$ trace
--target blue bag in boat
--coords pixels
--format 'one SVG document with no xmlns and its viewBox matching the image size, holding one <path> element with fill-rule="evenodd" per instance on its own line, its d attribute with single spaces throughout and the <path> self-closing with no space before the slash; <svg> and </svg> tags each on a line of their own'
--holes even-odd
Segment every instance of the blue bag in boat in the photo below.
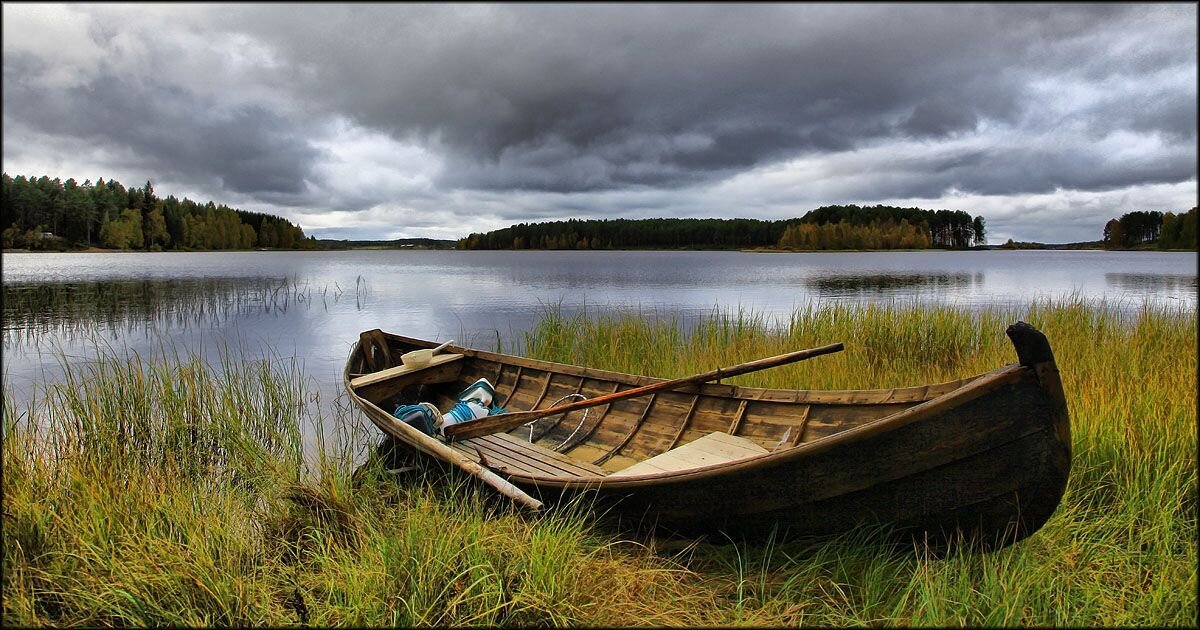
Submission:
<svg viewBox="0 0 1200 630">
<path fill-rule="evenodd" d="M 440 422 L 441 414 L 435 406 L 430 403 L 420 403 L 409 405 L 402 405 L 393 412 L 394 417 L 427 435 L 434 436 L 436 427 Z"/>
</svg>

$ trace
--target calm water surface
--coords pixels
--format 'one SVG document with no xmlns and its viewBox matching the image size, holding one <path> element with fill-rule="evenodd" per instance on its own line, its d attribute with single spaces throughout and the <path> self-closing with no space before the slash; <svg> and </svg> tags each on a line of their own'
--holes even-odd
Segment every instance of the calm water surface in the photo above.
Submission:
<svg viewBox="0 0 1200 630">
<path fill-rule="evenodd" d="M 815 303 L 935 303 L 970 309 L 995 305 L 1022 306 L 1036 299 L 1076 296 L 1136 309 L 1147 302 L 1197 306 L 1197 263 L 1195 253 L 1154 252 L 1034 251 L 852 253 L 640 252 L 481 252 L 385 250 L 336 252 L 113 253 L 3 254 L 3 365 L 6 387 L 20 397 L 37 378 L 54 378 L 59 355 L 87 358 L 98 342 L 151 355 L 165 341 L 183 349 L 200 349 L 210 356 L 226 344 L 239 344 L 252 354 L 265 347 L 298 359 L 324 395 L 336 395 L 346 354 L 360 332 L 372 328 L 488 349 L 517 341 L 547 305 L 560 305 L 566 312 L 626 309 L 682 318 L 739 309 L 784 319 L 795 307 Z"/>
</svg>

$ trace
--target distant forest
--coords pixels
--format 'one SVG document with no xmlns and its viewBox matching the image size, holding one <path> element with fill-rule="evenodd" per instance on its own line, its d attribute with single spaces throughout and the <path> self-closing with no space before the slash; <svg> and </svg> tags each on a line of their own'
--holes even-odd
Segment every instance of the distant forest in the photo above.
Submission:
<svg viewBox="0 0 1200 630">
<path fill-rule="evenodd" d="M 985 220 L 962 211 L 929 210 L 878 205 L 871 207 L 847 205 L 817 208 L 796 219 L 769 221 L 750 219 L 645 219 L 573 220 L 539 223 L 523 223 L 491 232 L 471 234 L 456 243 L 459 249 L 719 249 L 770 248 L 813 250 L 830 249 L 962 248 L 986 243 Z"/>
<path fill-rule="evenodd" d="M 301 228 L 278 216 L 235 209 L 209 202 L 202 204 L 186 198 L 180 200 L 172 196 L 162 199 L 156 196 L 149 180 L 143 188 L 126 188 L 114 180 L 78 183 L 73 179 L 11 177 L 4 172 L 0 194 L 0 240 L 5 248 L 25 248 L 33 250 L 59 250 L 95 246 L 106 248 L 159 251 L 168 249 L 183 250 L 245 249 L 257 247 L 297 249 L 318 249 L 315 239 L 306 238 Z"/>
<path fill-rule="evenodd" d="M 1126 213 L 1120 217 L 1107 222 L 1103 229 L 1103 243 L 1106 248 L 1115 249 L 1155 246 L 1161 249 L 1197 249 L 1197 208 L 1195 207 L 1184 213 L 1176 214 L 1171 212 L 1149 211 L 1138 211 Z"/>
</svg>

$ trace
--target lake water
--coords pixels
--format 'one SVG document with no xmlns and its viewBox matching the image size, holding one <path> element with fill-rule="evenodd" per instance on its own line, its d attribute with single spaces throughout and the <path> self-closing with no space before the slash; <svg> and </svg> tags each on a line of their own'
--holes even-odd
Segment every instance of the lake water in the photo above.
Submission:
<svg viewBox="0 0 1200 630">
<path fill-rule="evenodd" d="M 1146 303 L 1165 303 L 1195 309 L 1197 298 L 1197 255 L 1173 252 L 1027 251 L 820 253 L 539 251 L 513 252 L 376 250 L 335 252 L 258 252 L 3 254 L 3 365 L 6 387 L 21 398 L 35 379 L 53 377 L 60 353 L 76 359 L 92 356 L 97 341 L 151 355 L 164 340 L 180 348 L 201 348 L 211 357 L 225 344 L 237 343 L 252 350 L 269 347 L 286 356 L 297 356 L 324 396 L 337 395 L 345 356 L 361 331 L 376 328 L 416 337 L 492 349 L 500 342 L 510 347 L 548 305 L 559 305 L 565 312 L 628 309 L 681 318 L 740 309 L 776 318 L 810 303 L 939 303 L 972 310 L 992 305 L 1023 306 L 1037 299 L 1075 296 L 1136 309 Z"/>
</svg>

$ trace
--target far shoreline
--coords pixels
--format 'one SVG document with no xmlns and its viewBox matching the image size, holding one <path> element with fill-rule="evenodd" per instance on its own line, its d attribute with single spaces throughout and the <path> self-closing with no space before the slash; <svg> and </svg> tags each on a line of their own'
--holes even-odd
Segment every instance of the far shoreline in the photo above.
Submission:
<svg viewBox="0 0 1200 630">
<path fill-rule="evenodd" d="M 411 246 L 385 247 L 376 246 L 305 249 L 291 248 L 216 249 L 198 250 L 163 250 L 159 251 L 99 248 L 94 246 L 82 249 L 48 250 L 34 250 L 18 248 L 7 248 L 0 250 L 0 254 L 67 254 L 112 253 L 166 254 L 177 253 L 286 252 L 391 251 L 493 251 L 523 252 L 554 251 L 704 251 L 719 252 L 724 251 L 769 254 L 824 253 L 890 253 L 945 252 L 1014 251 L 1094 251 L 1117 252 L 1196 252 L 1196 249 L 1161 249 L 1154 247 L 1124 248 L 1082 247 L 1074 243 L 1068 243 L 1031 247 L 979 246 L 960 249 L 936 248 L 876 249 L 804 249 L 756 248 L 723 249 L 693 248 L 621 248 L 589 249 L 468 249 Z"/>
</svg>

